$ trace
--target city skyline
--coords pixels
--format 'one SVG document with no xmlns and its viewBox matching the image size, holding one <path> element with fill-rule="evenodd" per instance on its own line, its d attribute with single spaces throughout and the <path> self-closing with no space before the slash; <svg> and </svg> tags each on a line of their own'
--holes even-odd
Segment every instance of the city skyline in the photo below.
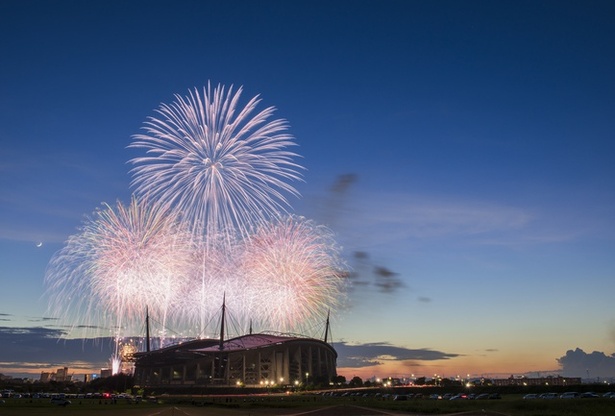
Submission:
<svg viewBox="0 0 615 416">
<path fill-rule="evenodd" d="M 341 247 L 350 272 L 347 304 L 333 318 L 331 339 L 339 347 L 338 372 L 348 378 L 408 375 L 505 374 L 583 371 L 569 376 L 615 376 L 615 311 L 610 298 L 615 286 L 615 203 L 614 180 L 615 59 L 609 51 L 615 37 L 615 7 L 609 2 L 454 1 L 268 2 L 233 1 L 228 4 L 184 0 L 179 2 L 3 2 L 0 7 L 3 62 L 0 72 L 0 285 L 0 373 L 18 373 L 50 362 L 78 369 L 63 354 L 70 350 L 83 366 L 96 355 L 76 353 L 80 339 L 60 340 L 69 325 L 48 313 L 43 281 L 49 260 L 101 204 L 129 203 L 132 192 L 129 160 L 140 155 L 129 143 L 160 104 L 211 83 L 244 88 L 244 99 L 259 95 L 263 108 L 275 106 L 275 117 L 287 120 L 305 171 L 296 186 L 301 198 L 289 198 L 293 213 L 330 227 Z M 112 328 L 103 328 L 99 336 L 112 336 Z"/>
</svg>

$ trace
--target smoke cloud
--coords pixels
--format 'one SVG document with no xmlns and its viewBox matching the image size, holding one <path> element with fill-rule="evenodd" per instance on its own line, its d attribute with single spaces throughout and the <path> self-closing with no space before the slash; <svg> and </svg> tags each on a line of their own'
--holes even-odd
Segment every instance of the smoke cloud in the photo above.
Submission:
<svg viewBox="0 0 615 416">
<path fill-rule="evenodd" d="M 615 353 L 608 356 L 602 352 L 595 351 L 590 354 L 585 353 L 582 349 L 577 348 L 574 350 L 568 350 L 564 356 L 557 359 L 558 363 L 562 366 L 562 375 L 566 377 L 580 377 L 590 379 L 596 378 L 615 377 Z"/>
</svg>

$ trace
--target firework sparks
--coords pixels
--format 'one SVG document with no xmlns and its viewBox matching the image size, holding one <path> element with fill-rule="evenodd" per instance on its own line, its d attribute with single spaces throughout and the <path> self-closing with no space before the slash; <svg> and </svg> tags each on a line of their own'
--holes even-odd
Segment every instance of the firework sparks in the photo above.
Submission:
<svg viewBox="0 0 615 416">
<path fill-rule="evenodd" d="M 212 236 L 233 229 L 246 236 L 253 225 L 289 207 L 285 194 L 299 195 L 285 180 L 300 180 L 300 166 L 292 161 L 296 154 L 287 149 L 296 144 L 287 131 L 287 122 L 281 119 L 268 121 L 275 109 L 270 107 L 253 115 L 260 100 L 258 96 L 251 99 L 243 109 L 237 108 L 242 89 L 234 93 L 232 86 L 227 93 L 222 85 L 212 89 L 209 84 L 201 95 L 196 89 L 186 97 L 175 95 L 176 101 L 169 105 L 163 103 L 157 111 L 161 118 L 151 118 L 144 125 L 145 134 L 136 134 L 130 147 L 147 149 L 147 156 L 133 158 L 133 184 L 138 194 L 157 199 L 163 205 L 174 208 L 201 235 Z"/>
<path fill-rule="evenodd" d="M 51 261 L 46 273 L 46 282 L 49 287 L 51 312 L 78 326 L 85 316 L 87 326 L 110 325 L 117 329 L 116 338 L 123 328 L 137 329 L 142 325 L 145 305 L 150 305 L 150 312 L 158 319 L 165 323 L 173 302 L 179 294 L 178 290 L 192 263 L 193 250 L 190 236 L 170 214 L 133 198 L 129 207 L 118 202 L 116 210 L 105 204 L 102 209 L 97 210 L 92 218 L 86 220 L 79 234 L 71 236 L 66 245 Z"/>
<path fill-rule="evenodd" d="M 110 356 L 110 361 L 112 372 L 113 375 L 117 374 L 120 372 L 121 368 L 121 364 L 122 362 L 121 357 L 115 355 L 111 357 Z"/>
<path fill-rule="evenodd" d="M 344 281 L 343 264 L 339 255 L 339 250 L 333 239 L 331 231 L 301 217 L 289 216 L 268 223 L 261 226 L 254 236 L 246 240 L 242 268 L 244 275 L 244 283 L 251 293 L 248 302 L 254 315 L 262 319 L 267 324 L 287 330 L 294 329 L 317 319 L 324 319 L 328 309 L 341 305 Z"/>
</svg>

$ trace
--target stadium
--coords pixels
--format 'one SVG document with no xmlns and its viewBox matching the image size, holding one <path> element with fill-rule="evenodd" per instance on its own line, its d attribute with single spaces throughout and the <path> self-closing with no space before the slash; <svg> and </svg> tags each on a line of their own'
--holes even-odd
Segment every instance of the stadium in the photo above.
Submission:
<svg viewBox="0 0 615 416">
<path fill-rule="evenodd" d="M 336 368 L 337 352 L 327 341 L 329 322 L 327 318 L 324 341 L 319 339 L 262 333 L 245 335 L 226 340 L 224 338 L 224 317 L 221 323 L 219 339 L 197 339 L 152 351 L 133 353 L 135 383 L 143 387 L 157 387 L 161 386 L 174 387 L 209 386 L 244 387 L 295 386 L 310 383 L 328 383 L 336 377 Z M 223 305 L 223 318 L 225 313 Z"/>
<path fill-rule="evenodd" d="M 297 385 L 309 382 L 330 382 L 336 375 L 336 365 L 337 353 L 328 343 L 315 339 L 263 334 L 250 334 L 220 342 L 214 339 L 196 340 L 150 352 L 135 354 L 135 383 L 145 387 L 168 386 L 195 386 L 199 385 L 226 386 L 248 386 Z"/>
</svg>

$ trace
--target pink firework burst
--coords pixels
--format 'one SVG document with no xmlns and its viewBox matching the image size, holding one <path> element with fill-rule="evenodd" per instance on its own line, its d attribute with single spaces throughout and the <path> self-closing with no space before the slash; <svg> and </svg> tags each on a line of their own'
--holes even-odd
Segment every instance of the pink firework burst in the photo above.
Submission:
<svg viewBox="0 0 615 416">
<path fill-rule="evenodd" d="M 263 320 L 263 324 L 268 324 L 277 329 L 294 330 L 324 319 L 329 309 L 334 309 L 343 303 L 344 265 L 340 258 L 339 249 L 335 243 L 331 231 L 323 226 L 317 226 L 313 222 L 297 216 L 287 216 L 262 225 L 258 229 L 255 234 L 246 240 L 242 263 L 243 279 L 247 289 L 250 293 L 245 300 L 253 314 Z"/>
<path fill-rule="evenodd" d="M 133 198 L 129 206 L 125 206 L 118 202 L 116 210 L 105 204 L 86 220 L 79 233 L 70 237 L 66 245 L 50 262 L 45 278 L 50 296 L 50 310 L 56 315 L 72 321 L 74 326 L 84 325 L 88 326 L 111 325 L 115 327 L 117 337 L 122 330 L 142 328 L 146 304 L 153 318 L 165 323 L 175 301 L 181 295 L 180 290 L 192 264 L 194 252 L 191 236 L 174 217 L 166 211 Z"/>
</svg>

